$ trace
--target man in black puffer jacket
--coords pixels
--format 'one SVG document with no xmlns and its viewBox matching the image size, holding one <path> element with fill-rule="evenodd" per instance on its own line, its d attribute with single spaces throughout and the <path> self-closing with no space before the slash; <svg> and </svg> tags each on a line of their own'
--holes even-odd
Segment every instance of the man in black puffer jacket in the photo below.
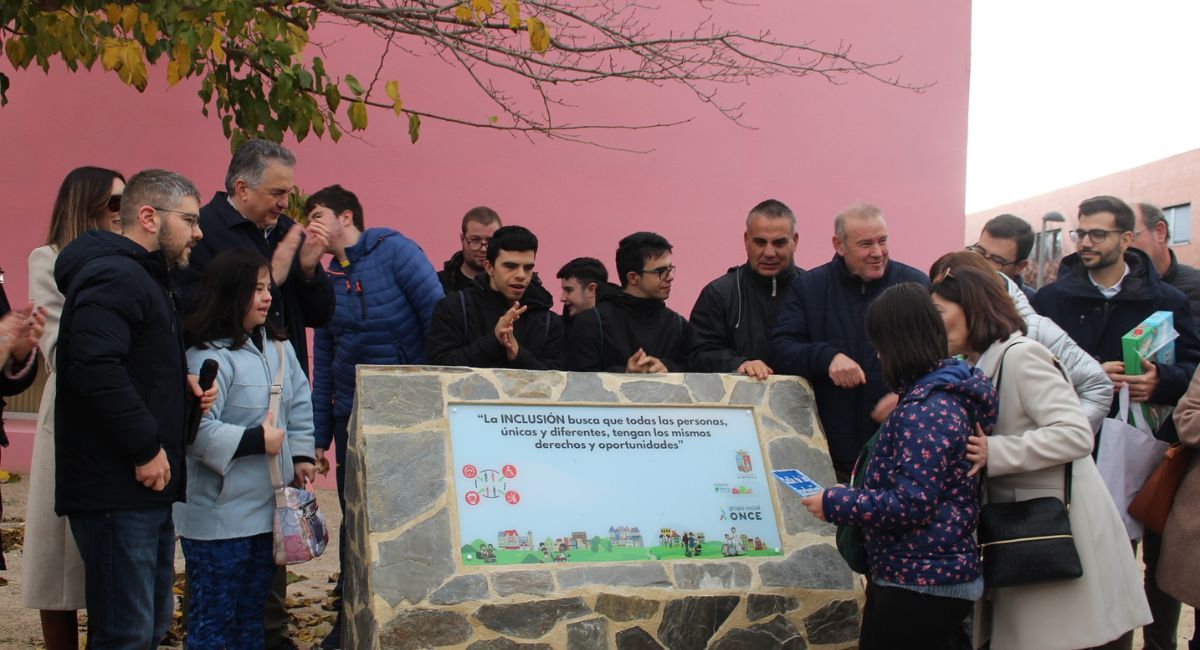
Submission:
<svg viewBox="0 0 1200 650">
<path fill-rule="evenodd" d="M 189 416 L 200 393 L 194 377 L 188 377 L 178 306 L 169 271 L 187 266 L 190 250 L 200 239 L 198 190 L 184 177 L 161 170 L 147 170 L 128 179 L 121 206 L 122 236 L 96 229 L 83 233 L 61 252 L 55 266 L 55 282 L 65 297 L 57 345 L 56 458 L 56 512 L 67 517 L 84 563 L 89 647 L 151 648 L 163 639 L 172 616 L 175 542 L 171 505 L 185 496 L 184 450 Z M 215 395 L 215 387 L 205 396 L 207 405 Z"/>
<path fill-rule="evenodd" d="M 838 480 L 847 479 L 860 450 L 894 406 L 898 396 L 886 388 L 875 349 L 865 335 L 865 315 L 870 304 L 885 288 L 908 281 L 928 285 L 926 274 L 889 258 L 887 227 L 881 211 L 871 204 L 856 204 L 835 217 L 834 260 L 809 271 L 793 282 L 771 337 L 771 365 L 777 372 L 802 376 L 810 381 Z"/>
<path fill-rule="evenodd" d="M 489 241 L 483 272 L 476 275 L 473 285 L 464 290 L 451 293 L 438 302 L 434 310 L 426 344 L 426 355 L 430 364 L 464 366 L 483 368 L 562 369 L 562 327 L 560 316 L 549 311 L 553 298 L 537 281 L 533 272 L 538 244 L 537 239 L 529 230 L 519 226 L 506 226 L 496 230 Z"/>
<path fill-rule="evenodd" d="M 708 284 L 701 292 L 693 308 L 690 319 L 696 344 L 690 363 L 693 370 L 707 372 L 740 373 L 762 380 L 774 373 L 766 360 L 769 354 L 769 336 L 792 281 L 803 271 L 794 265 L 793 260 L 798 238 L 794 213 L 782 202 L 770 199 L 757 204 L 747 216 L 744 240 L 748 261 Z"/>
<path fill-rule="evenodd" d="M 616 264 L 623 291 L 598 293 L 596 308 L 580 313 L 572 327 L 568 347 L 567 369 L 571 370 L 597 372 L 662 373 L 687 371 L 693 343 L 691 328 L 686 319 L 666 306 L 665 301 L 670 294 L 675 268 L 671 261 L 672 247 L 666 239 L 654 233 L 639 231 L 620 240 L 616 256 Z"/>
</svg>

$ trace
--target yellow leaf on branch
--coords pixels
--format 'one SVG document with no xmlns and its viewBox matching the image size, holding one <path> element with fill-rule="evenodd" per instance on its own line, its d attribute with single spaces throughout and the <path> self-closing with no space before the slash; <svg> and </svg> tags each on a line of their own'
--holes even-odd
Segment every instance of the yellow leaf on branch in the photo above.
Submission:
<svg viewBox="0 0 1200 650">
<path fill-rule="evenodd" d="M 122 7 L 120 18 L 122 28 L 127 32 L 131 32 L 137 21 L 139 12 L 137 6 L 134 4 L 129 4 Z"/>
<path fill-rule="evenodd" d="M 182 40 L 176 40 L 172 48 L 171 58 L 179 64 L 180 72 L 185 72 L 191 68 L 192 60 L 192 49 Z"/>
<path fill-rule="evenodd" d="M 385 85 L 385 91 L 388 97 L 394 101 L 399 98 L 398 87 L 398 81 L 394 80 L 388 80 Z"/>
<path fill-rule="evenodd" d="M 483 19 L 493 13 L 494 9 L 491 0 L 472 0 L 472 7 L 474 11 L 479 13 Z"/>
<path fill-rule="evenodd" d="M 209 46 L 208 50 L 212 55 L 214 60 L 219 64 L 224 63 L 226 59 L 226 55 L 221 42 L 222 32 L 214 29 L 212 40 Z"/>
<path fill-rule="evenodd" d="M 122 40 L 114 37 L 103 37 L 101 44 L 101 62 L 104 69 L 110 71 L 116 69 L 122 59 Z"/>
<path fill-rule="evenodd" d="M 181 78 L 180 69 L 180 63 L 176 60 L 170 60 L 167 66 L 167 82 L 169 86 L 173 86 L 179 82 Z"/>
<path fill-rule="evenodd" d="M 472 9 L 464 4 L 460 4 L 455 9 L 455 16 L 458 21 L 464 23 L 471 22 L 473 18 Z"/>
<path fill-rule="evenodd" d="M 539 53 L 544 53 L 550 48 L 550 38 L 549 33 L 544 23 L 539 19 L 531 16 L 528 20 L 528 25 L 530 37 L 530 46 L 533 51 Z"/>
<path fill-rule="evenodd" d="M 502 0 L 502 8 L 508 17 L 510 27 L 515 30 L 519 28 L 521 24 L 520 14 L 518 0 Z"/>
<path fill-rule="evenodd" d="M 158 26 L 156 21 L 150 18 L 148 14 L 144 13 L 140 15 L 139 21 L 144 39 L 147 46 L 153 46 L 157 41 Z"/>
<path fill-rule="evenodd" d="M 105 17 L 108 23 L 115 26 L 120 22 L 122 7 L 114 2 L 104 6 Z"/>
</svg>

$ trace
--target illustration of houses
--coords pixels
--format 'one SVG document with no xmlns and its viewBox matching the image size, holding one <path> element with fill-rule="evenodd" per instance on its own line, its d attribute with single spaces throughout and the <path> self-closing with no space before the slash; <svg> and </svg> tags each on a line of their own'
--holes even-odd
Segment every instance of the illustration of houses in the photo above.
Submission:
<svg viewBox="0 0 1200 650">
<path fill-rule="evenodd" d="M 610 527 L 608 536 L 613 546 L 633 547 L 638 548 L 643 547 L 643 539 L 638 527 L 632 527 L 625 526 L 621 527 Z"/>
<path fill-rule="evenodd" d="M 590 539 L 585 531 L 575 531 L 571 533 L 570 544 L 573 549 L 582 549 L 589 548 L 590 544 Z"/>
<path fill-rule="evenodd" d="M 527 534 L 523 536 L 515 529 L 500 531 L 497 535 L 497 547 L 506 550 L 532 550 L 534 547 L 532 531 L 527 531 Z"/>
</svg>

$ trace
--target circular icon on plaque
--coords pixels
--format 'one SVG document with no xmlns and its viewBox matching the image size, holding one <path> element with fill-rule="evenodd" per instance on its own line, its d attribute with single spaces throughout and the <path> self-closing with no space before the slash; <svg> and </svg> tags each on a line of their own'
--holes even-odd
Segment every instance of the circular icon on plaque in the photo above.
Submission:
<svg viewBox="0 0 1200 650">
<path fill-rule="evenodd" d="M 467 504 L 473 506 L 477 505 L 480 501 L 480 496 L 478 492 L 473 491 L 469 491 L 463 496 Z"/>
<path fill-rule="evenodd" d="M 510 490 L 505 493 L 504 497 L 506 502 L 511 505 L 515 505 L 519 503 L 520 499 L 519 493 L 514 490 Z"/>
<path fill-rule="evenodd" d="M 503 476 L 510 479 L 515 478 L 517 474 L 517 470 L 515 466 L 511 464 L 507 464 L 502 467 L 502 472 Z"/>
<path fill-rule="evenodd" d="M 475 466 L 469 464 L 462 467 L 462 473 L 465 478 L 472 479 L 477 475 L 477 470 Z"/>
</svg>

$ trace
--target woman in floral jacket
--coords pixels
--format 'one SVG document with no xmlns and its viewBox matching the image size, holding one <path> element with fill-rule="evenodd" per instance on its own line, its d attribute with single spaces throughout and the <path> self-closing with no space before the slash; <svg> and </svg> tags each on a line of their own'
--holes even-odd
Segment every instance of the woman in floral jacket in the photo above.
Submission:
<svg viewBox="0 0 1200 650">
<path fill-rule="evenodd" d="M 866 324 L 867 334 L 879 355 L 886 382 L 902 396 L 882 429 L 865 471 L 864 488 L 833 487 L 803 501 L 813 515 L 832 523 L 862 525 L 870 577 L 859 640 L 860 648 L 943 648 L 964 640 L 963 620 L 984 591 L 974 534 L 979 505 L 978 485 L 968 452 L 977 443 L 969 441 L 978 428 L 989 431 L 996 418 L 996 395 L 988 379 L 961 361 L 946 358 L 946 332 L 925 288 L 911 283 L 888 288 L 869 308 Z"/>
</svg>

